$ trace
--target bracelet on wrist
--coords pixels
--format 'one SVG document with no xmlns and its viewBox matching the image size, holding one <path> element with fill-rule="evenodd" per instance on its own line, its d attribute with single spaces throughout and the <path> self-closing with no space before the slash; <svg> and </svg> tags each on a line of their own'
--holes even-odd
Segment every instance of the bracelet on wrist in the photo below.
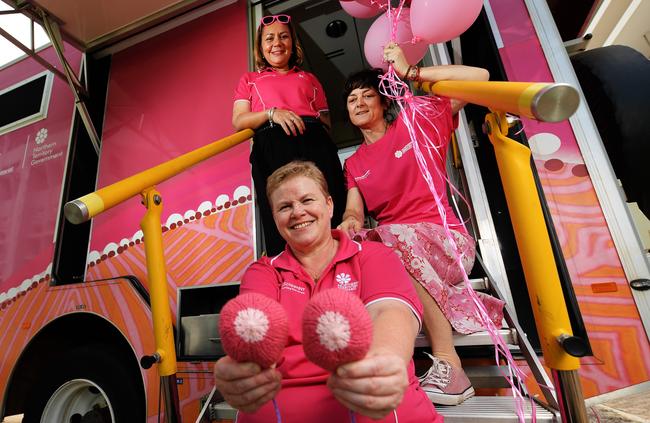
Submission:
<svg viewBox="0 0 650 423">
<path fill-rule="evenodd" d="M 269 124 L 272 127 L 274 125 L 273 118 L 276 107 L 271 107 L 267 112 Z"/>
<path fill-rule="evenodd" d="M 419 72 L 419 67 L 415 65 L 410 65 L 406 77 L 407 80 L 411 81 L 415 81 L 419 80 L 419 76 L 420 70 Z"/>
</svg>

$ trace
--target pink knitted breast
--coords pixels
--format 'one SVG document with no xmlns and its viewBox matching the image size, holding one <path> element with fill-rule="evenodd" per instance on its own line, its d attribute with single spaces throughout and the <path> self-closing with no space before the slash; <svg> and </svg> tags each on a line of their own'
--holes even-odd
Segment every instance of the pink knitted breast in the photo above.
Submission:
<svg viewBox="0 0 650 423">
<path fill-rule="evenodd" d="M 355 295 L 337 288 L 325 290 L 314 296 L 305 309 L 303 316 L 303 348 L 308 359 L 319 366 L 333 373 L 340 365 L 362 359 L 368 352 L 372 339 L 372 320 L 361 300 Z"/>
<path fill-rule="evenodd" d="M 228 355 L 238 362 L 255 362 L 263 368 L 268 368 L 280 359 L 288 338 L 288 319 L 284 308 L 276 301 L 264 295 L 255 293 L 247 293 L 230 300 L 222 309 L 220 315 L 219 329 L 223 348 Z"/>
</svg>

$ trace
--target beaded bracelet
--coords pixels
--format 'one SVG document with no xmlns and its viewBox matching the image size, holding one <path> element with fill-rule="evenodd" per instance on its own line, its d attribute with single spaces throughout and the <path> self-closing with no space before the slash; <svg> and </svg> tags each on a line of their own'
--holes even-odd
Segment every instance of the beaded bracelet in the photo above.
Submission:
<svg viewBox="0 0 650 423">
<path fill-rule="evenodd" d="M 411 65 L 408 69 L 406 75 L 406 79 L 412 81 L 419 81 L 420 71 L 419 67 L 415 65 Z"/>
</svg>

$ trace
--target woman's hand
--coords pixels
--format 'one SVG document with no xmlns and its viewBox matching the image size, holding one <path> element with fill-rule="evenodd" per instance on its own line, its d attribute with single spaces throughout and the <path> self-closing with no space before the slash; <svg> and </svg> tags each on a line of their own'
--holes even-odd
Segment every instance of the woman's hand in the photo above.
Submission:
<svg viewBox="0 0 650 423">
<path fill-rule="evenodd" d="M 272 120 L 275 123 L 280 125 L 283 129 L 287 135 L 291 135 L 296 136 L 298 133 L 303 134 L 305 129 L 305 125 L 303 121 L 300 116 L 293 112 L 289 110 L 276 108 L 273 113 Z"/>
<path fill-rule="evenodd" d="M 353 216 L 348 216 L 336 228 L 342 231 L 351 238 L 360 230 L 363 228 L 362 222 Z"/>
<path fill-rule="evenodd" d="M 263 370 L 256 363 L 238 363 L 227 355 L 216 362 L 214 368 L 215 385 L 228 404 L 235 408 L 245 412 L 251 413 L 256 411 L 263 405 L 274 398 L 281 386 L 281 373 L 274 368 Z"/>
<path fill-rule="evenodd" d="M 361 360 L 338 367 L 336 374 L 332 374 L 328 380 L 327 385 L 337 400 L 349 409 L 371 418 L 376 419 L 383 418 L 395 409 L 401 402 L 408 384 L 408 377 L 404 360 L 398 355 L 390 352 L 380 353 L 376 352 Z"/>
<path fill-rule="evenodd" d="M 391 42 L 385 46 L 384 51 L 384 60 L 389 63 L 392 63 L 396 73 L 399 77 L 403 79 L 406 75 L 410 66 L 405 56 L 403 50 L 399 46 L 399 45 L 393 42 Z"/>
</svg>

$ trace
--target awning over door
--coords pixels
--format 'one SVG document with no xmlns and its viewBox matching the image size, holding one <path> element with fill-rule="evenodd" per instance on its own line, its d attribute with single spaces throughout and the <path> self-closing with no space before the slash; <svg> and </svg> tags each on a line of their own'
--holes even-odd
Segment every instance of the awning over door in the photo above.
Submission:
<svg viewBox="0 0 650 423">
<path fill-rule="evenodd" d="M 211 3 L 231 3 L 235 0 L 50 0 L 2 0 L 6 3 L 41 23 L 41 13 L 46 13 L 53 21 L 57 22 L 64 40 L 74 45 L 82 51 L 93 51 L 112 44 L 160 24 L 196 8 Z"/>
</svg>

